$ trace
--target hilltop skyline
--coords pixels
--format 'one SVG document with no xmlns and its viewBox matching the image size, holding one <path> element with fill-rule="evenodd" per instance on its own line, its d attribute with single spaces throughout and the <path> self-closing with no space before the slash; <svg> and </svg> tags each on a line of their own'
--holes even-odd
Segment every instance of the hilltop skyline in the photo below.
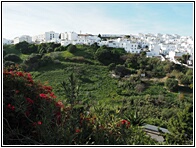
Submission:
<svg viewBox="0 0 196 148">
<path fill-rule="evenodd" d="M 164 3 L 140 3 L 142 2 L 136 3 L 128 2 L 124 3 L 120 2 L 100 2 L 79 2 L 17 2 L 2 2 L 2 32 L 3 38 L 7 38 L 12 39 L 17 36 L 26 35 L 34 36 L 40 34 L 44 32 L 54 30 L 52 31 L 59 32 L 72 31 L 85 33 L 100 34 L 129 34 L 146 33 L 150 33 L 157 34 L 155 33 L 170 34 L 178 34 L 182 36 L 193 36 L 193 3 L 170 3 L 172 2 Z"/>
</svg>

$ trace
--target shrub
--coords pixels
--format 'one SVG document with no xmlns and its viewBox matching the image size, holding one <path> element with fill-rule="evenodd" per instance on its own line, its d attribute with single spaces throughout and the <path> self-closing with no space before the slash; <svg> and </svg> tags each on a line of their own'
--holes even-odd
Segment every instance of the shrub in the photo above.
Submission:
<svg viewBox="0 0 196 148">
<path fill-rule="evenodd" d="M 116 74 L 120 76 L 120 77 L 124 77 L 126 75 L 131 74 L 130 70 L 126 68 L 124 68 L 126 67 L 122 65 L 118 65 L 114 68 L 116 69 L 114 70 Z"/>
<path fill-rule="evenodd" d="M 71 53 L 75 53 L 77 49 L 78 48 L 74 45 L 69 45 L 71 46 L 68 46 L 67 50 Z"/>
<path fill-rule="evenodd" d="M 12 65 L 15 65 L 15 63 L 11 61 L 5 61 L 3 65 L 5 66 L 3 67 L 8 67 Z"/>
<path fill-rule="evenodd" d="M 144 91 L 145 87 L 145 85 L 143 84 L 137 84 L 135 87 L 136 91 L 140 93 Z"/>
<path fill-rule="evenodd" d="M 4 58 L 5 61 L 20 62 L 21 61 L 20 57 L 19 57 L 15 54 L 7 54 Z"/>
<path fill-rule="evenodd" d="M 56 113 L 60 114 L 60 110 L 59 103 L 54 100 L 56 97 L 52 91 L 52 88 L 49 86 L 45 86 L 35 82 L 32 78 L 30 73 L 26 73 L 21 71 L 12 71 L 4 70 L 3 75 L 3 79 L 4 83 L 3 88 L 3 128 L 4 132 L 3 139 L 3 143 L 11 145 L 15 144 L 19 145 L 20 144 L 39 144 L 40 142 L 39 137 L 39 133 L 38 129 L 41 127 L 50 123 L 50 126 L 54 125 L 57 117 Z"/>
<path fill-rule="evenodd" d="M 116 65 L 114 64 L 116 63 L 112 63 L 108 65 L 108 69 L 110 70 L 114 70 Z"/>
<path fill-rule="evenodd" d="M 165 83 L 165 85 L 170 91 L 174 91 L 177 90 L 178 86 L 178 81 L 172 78 L 168 78 Z"/>
<path fill-rule="evenodd" d="M 180 79 L 180 83 L 187 86 L 191 84 L 192 80 L 191 82 L 191 76 L 183 75 L 184 76 Z"/>
</svg>

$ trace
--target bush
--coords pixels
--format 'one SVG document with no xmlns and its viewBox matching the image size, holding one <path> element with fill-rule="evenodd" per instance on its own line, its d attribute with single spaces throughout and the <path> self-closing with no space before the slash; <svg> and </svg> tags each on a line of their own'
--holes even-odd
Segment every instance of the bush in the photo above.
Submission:
<svg viewBox="0 0 196 148">
<path fill-rule="evenodd" d="M 55 122 L 56 118 L 60 115 L 60 111 L 59 103 L 54 100 L 56 97 L 52 91 L 52 88 L 49 86 L 45 86 L 35 82 L 32 78 L 30 73 L 27 73 L 19 71 L 10 71 L 4 70 L 3 75 L 3 79 L 4 83 L 3 88 L 3 128 L 4 132 L 3 139 L 3 143 L 11 145 L 18 144 L 16 145 L 23 144 L 38 144 L 41 142 L 39 138 L 39 129 L 48 124 L 51 126 L 55 126 Z M 55 114 L 59 114 L 58 116 Z"/>
<path fill-rule="evenodd" d="M 108 65 L 108 69 L 110 70 L 114 70 L 116 66 L 115 63 L 112 63 Z"/>
<path fill-rule="evenodd" d="M 191 80 L 191 76 L 183 75 L 184 76 L 180 79 L 180 83 L 187 86 L 191 84 L 192 81 L 189 80 Z"/>
<path fill-rule="evenodd" d="M 74 45 L 69 45 L 71 46 L 68 46 L 67 50 L 71 53 L 75 53 L 77 49 L 78 48 Z"/>
<path fill-rule="evenodd" d="M 39 66 L 41 66 L 42 63 L 41 62 L 42 55 L 38 54 L 33 54 L 35 53 L 31 54 L 23 63 L 28 66 L 27 67 L 26 71 L 36 70 Z"/>
<path fill-rule="evenodd" d="M 165 83 L 165 85 L 170 91 L 174 91 L 177 90 L 178 86 L 178 81 L 172 78 L 168 78 Z"/>
<path fill-rule="evenodd" d="M 143 84 L 137 84 L 135 88 L 137 92 L 141 93 L 142 92 L 144 91 L 145 87 L 145 85 Z"/>
<path fill-rule="evenodd" d="M 15 54 L 7 54 L 4 58 L 5 61 L 20 62 L 21 61 L 20 57 L 19 57 Z"/>
<path fill-rule="evenodd" d="M 3 67 L 8 67 L 12 65 L 15 65 L 15 62 L 9 61 L 5 61 L 3 65 L 5 66 Z"/>
<path fill-rule="evenodd" d="M 130 69 L 129 71 L 126 67 L 125 69 L 125 66 L 121 65 L 117 65 L 115 68 L 115 70 L 114 70 L 116 74 L 120 76 L 121 77 L 125 77 L 123 76 L 127 75 L 131 74 Z"/>
</svg>

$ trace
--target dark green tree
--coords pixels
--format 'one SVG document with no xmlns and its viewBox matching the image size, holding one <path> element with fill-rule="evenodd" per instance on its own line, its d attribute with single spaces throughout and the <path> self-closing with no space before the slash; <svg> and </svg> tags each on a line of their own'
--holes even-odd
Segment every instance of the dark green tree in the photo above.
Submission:
<svg viewBox="0 0 196 148">
<path fill-rule="evenodd" d="M 74 53 L 76 52 L 77 48 L 75 45 L 70 45 L 67 49 L 69 52 Z"/>
<path fill-rule="evenodd" d="M 5 61 L 20 62 L 21 60 L 21 58 L 15 54 L 7 54 L 4 58 Z"/>
</svg>

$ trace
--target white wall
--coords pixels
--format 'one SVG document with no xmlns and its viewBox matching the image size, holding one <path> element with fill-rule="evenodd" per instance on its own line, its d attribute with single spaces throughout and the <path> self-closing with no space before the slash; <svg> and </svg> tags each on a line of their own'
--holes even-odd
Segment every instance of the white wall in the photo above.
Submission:
<svg viewBox="0 0 196 148">
<path fill-rule="evenodd" d="M 14 38 L 14 44 L 16 44 L 20 42 L 27 41 L 25 42 L 31 43 L 32 41 L 32 37 L 27 35 L 22 35 L 24 36 Z"/>
</svg>

